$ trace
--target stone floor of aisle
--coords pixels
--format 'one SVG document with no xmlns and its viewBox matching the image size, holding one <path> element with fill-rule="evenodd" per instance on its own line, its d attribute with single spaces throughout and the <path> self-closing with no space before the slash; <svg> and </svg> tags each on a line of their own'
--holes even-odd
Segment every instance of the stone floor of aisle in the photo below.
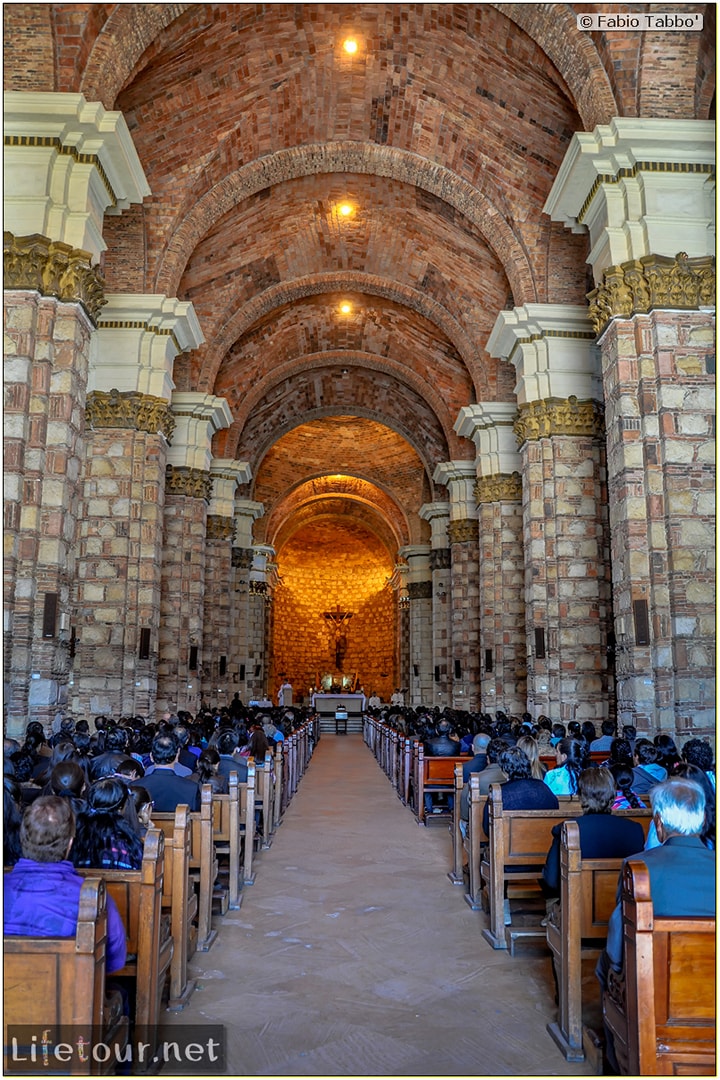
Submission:
<svg viewBox="0 0 720 1080">
<path fill-rule="evenodd" d="M 487 917 L 470 909 L 447 875 L 452 861 L 451 837 L 446 826 L 419 827 L 409 809 L 403 806 L 360 735 L 323 736 L 321 740 L 269 849 L 258 856 L 255 885 L 246 888 L 241 908 L 213 921 L 220 934 L 210 952 L 194 956 L 189 968 L 198 985 L 183 1013 L 165 1015 L 170 1033 L 175 1025 L 224 1024 L 227 1040 L 227 1073 L 240 1076 L 404 1076 L 583 1075 L 592 1072 L 586 1064 L 567 1064 L 545 1029 L 554 1016 L 551 961 L 542 947 L 520 947 L 515 957 L 492 949 L 480 935 Z"/>
</svg>

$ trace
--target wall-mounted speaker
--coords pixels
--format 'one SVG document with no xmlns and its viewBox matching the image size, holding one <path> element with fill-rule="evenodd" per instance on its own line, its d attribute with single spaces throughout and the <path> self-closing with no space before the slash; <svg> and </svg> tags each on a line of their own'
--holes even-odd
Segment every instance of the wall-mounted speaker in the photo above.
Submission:
<svg viewBox="0 0 720 1080">
<path fill-rule="evenodd" d="M 459 681 L 462 677 L 462 669 L 460 660 L 454 660 L 454 678 Z"/>
<path fill-rule="evenodd" d="M 198 646 L 193 644 L 190 648 L 189 661 L 189 670 L 197 670 L 198 664 Z"/>
<path fill-rule="evenodd" d="M 441 682 L 440 681 L 440 668 L 437 664 L 434 669 L 434 681 L 437 683 Z"/>
<path fill-rule="evenodd" d="M 255 667 L 254 671 L 254 675 L 256 678 L 260 676 L 261 672 L 261 664 L 257 664 Z"/>
<path fill-rule="evenodd" d="M 493 670 L 493 649 L 485 649 L 485 671 L 490 674 Z"/>
<path fill-rule="evenodd" d="M 42 637 L 45 639 L 54 638 L 56 634 L 56 628 L 58 601 L 59 597 L 57 592 L 46 592 L 44 595 Z"/>
<path fill-rule="evenodd" d="M 543 627 L 537 627 L 534 629 L 535 649 L 535 655 L 536 659 L 542 659 L 546 658 L 545 631 Z"/>
<path fill-rule="evenodd" d="M 413 667 L 414 676 L 417 677 L 419 676 L 419 667 L 416 663 Z"/>
<path fill-rule="evenodd" d="M 219 662 L 219 675 L 222 677 L 226 675 L 227 667 L 227 657 L 221 654 Z"/>
<path fill-rule="evenodd" d="M 633 600 L 633 611 L 635 634 L 635 644 L 639 646 L 650 645 L 650 635 L 648 603 L 645 598 Z"/>
<path fill-rule="evenodd" d="M 246 680 L 245 679 L 246 668 L 245 664 L 241 664 L 239 670 L 239 677 L 240 681 Z"/>
<path fill-rule="evenodd" d="M 150 658 L 150 639 L 151 631 L 150 627 L 143 627 L 140 629 L 139 652 L 139 659 L 146 660 Z"/>
</svg>

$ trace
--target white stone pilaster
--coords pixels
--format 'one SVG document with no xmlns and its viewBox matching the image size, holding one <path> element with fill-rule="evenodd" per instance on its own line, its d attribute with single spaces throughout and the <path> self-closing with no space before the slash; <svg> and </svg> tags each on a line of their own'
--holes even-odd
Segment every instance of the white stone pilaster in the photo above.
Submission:
<svg viewBox="0 0 720 1080">
<path fill-rule="evenodd" d="M 517 407 L 516 403 L 494 402 L 486 402 L 464 407 L 460 410 L 454 429 L 458 435 L 473 440 L 476 450 L 476 470 L 478 478 L 508 474 L 521 470 L 521 461 L 513 428 L 514 422 L 517 417 Z"/>
<path fill-rule="evenodd" d="M 600 125 L 591 132 L 575 132 L 543 210 L 555 221 L 560 221 L 575 232 L 590 232 L 590 262 L 596 283 L 600 283 L 604 271 L 610 266 L 652 254 L 672 257 L 684 250 L 691 258 L 715 254 L 715 122 L 699 120 L 616 117 L 607 125 Z"/>
<path fill-rule="evenodd" d="M 235 514 L 235 492 L 238 485 L 249 483 L 252 478 L 251 465 L 247 462 L 237 460 L 213 458 L 210 467 L 210 472 L 213 482 L 213 492 L 209 507 L 209 514 L 232 518 Z"/>
<path fill-rule="evenodd" d="M 100 102 L 88 102 L 81 93 L 6 91 L 4 95 L 4 218 L 16 236 L 39 234 L 90 253 L 92 262 L 97 263 L 106 246 L 102 236 L 104 213 L 119 214 L 133 203 L 141 203 L 150 190 L 122 112 L 107 111 Z"/>
<path fill-rule="evenodd" d="M 214 433 L 232 424 L 232 415 L 226 400 L 217 396 L 195 392 L 173 392 L 171 401 L 171 405 L 176 424 L 168 454 L 168 463 L 174 467 L 183 467 L 209 471 L 212 458 L 211 443 Z"/>
<path fill-rule="evenodd" d="M 451 522 L 477 518 L 476 505 L 474 493 L 474 486 L 477 475 L 475 463 L 467 461 L 450 461 L 437 464 L 433 474 L 433 481 L 447 487 L 450 497 L 449 503 L 450 517 Z"/>
<path fill-rule="evenodd" d="M 97 332 L 92 338 L 88 390 L 135 392 L 169 400 L 174 389 L 173 364 L 177 354 L 196 348 L 203 343 L 204 338 L 192 304 L 161 295 L 149 294 L 110 294 L 102 311 Z"/>
<path fill-rule="evenodd" d="M 573 396 L 581 401 L 603 400 L 600 356 L 586 307 L 566 305 L 529 304 L 499 313 L 487 344 L 487 349 L 491 356 L 509 360 L 516 367 L 517 381 L 515 389 L 518 405 L 555 399 L 563 400 Z"/>
</svg>

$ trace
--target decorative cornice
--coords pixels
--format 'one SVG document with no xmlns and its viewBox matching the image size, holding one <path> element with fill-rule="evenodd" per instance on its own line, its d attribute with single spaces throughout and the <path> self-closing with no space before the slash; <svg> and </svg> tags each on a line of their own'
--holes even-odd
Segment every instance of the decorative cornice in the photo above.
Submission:
<svg viewBox="0 0 720 1080">
<path fill-rule="evenodd" d="M 448 526 L 448 534 L 451 544 L 474 542 L 479 541 L 479 520 L 472 518 L 460 519 L 462 520 L 451 521 Z"/>
<path fill-rule="evenodd" d="M 551 399 L 526 403 L 519 406 L 519 415 L 514 425 L 514 429 L 519 445 L 529 441 L 558 436 L 590 437 L 595 438 L 605 437 L 604 410 L 601 403 L 595 400 L 581 401 L 571 395 L 568 399 Z"/>
<path fill-rule="evenodd" d="M 98 330 L 111 329 L 139 329 L 160 336 L 170 337 L 178 353 L 185 351 L 189 352 L 190 350 L 183 347 L 173 330 L 168 328 L 155 326 L 146 320 L 100 320 L 98 324 Z"/>
<path fill-rule="evenodd" d="M 674 259 L 665 256 L 651 255 L 610 267 L 604 272 L 602 285 L 588 294 L 590 319 L 598 336 L 613 317 L 628 318 L 637 314 L 645 314 L 654 309 L 675 309 L 692 310 L 715 306 L 715 259 L 710 255 L 690 259 L 685 252 L 679 252 Z"/>
<path fill-rule="evenodd" d="M 169 442 L 176 424 L 169 403 L 164 399 L 136 392 L 120 392 L 115 388 L 108 392 L 100 391 L 93 391 L 88 394 L 85 413 L 87 424 L 92 428 L 118 428 L 157 433 L 162 433 Z"/>
<path fill-rule="evenodd" d="M 425 581 L 409 582 L 407 588 L 409 600 L 427 599 L 432 598 L 432 581 Z"/>
<path fill-rule="evenodd" d="M 479 505 L 484 504 L 502 502 L 522 502 L 522 480 L 519 471 L 511 474 L 500 474 L 478 479 L 474 489 L 474 494 Z"/>
<path fill-rule="evenodd" d="M 581 223 L 601 184 L 618 184 L 624 179 L 635 178 L 640 172 L 702 174 L 714 175 L 714 165 L 707 163 L 677 162 L 651 162 L 637 162 L 631 167 L 619 168 L 615 174 L 603 174 L 596 176 L 592 186 L 584 202 L 577 215 L 577 221 Z"/>
<path fill-rule="evenodd" d="M 77 163 L 91 165 L 96 168 L 111 201 L 113 207 L 117 206 L 118 200 L 105 170 L 97 155 L 80 153 L 76 147 L 62 144 L 58 138 L 47 136 L 4 135 L 4 145 L 8 147 L 34 147 L 54 149 L 60 155 L 71 156 Z"/>
<path fill-rule="evenodd" d="M 444 570 L 450 568 L 451 564 L 451 553 L 449 548 L 440 548 L 431 550 L 430 555 L 430 566 L 432 571 L 439 570 Z"/>
<path fill-rule="evenodd" d="M 10 232 L 4 231 L 4 290 L 34 290 L 45 296 L 53 296 L 64 302 L 81 304 L 94 326 L 97 326 L 100 309 L 105 305 L 104 280 L 98 268 L 90 265 L 90 253 L 61 242 L 52 240 L 39 234 L 17 237 Z"/>
<path fill-rule="evenodd" d="M 206 531 L 206 539 L 225 541 L 234 537 L 235 529 L 235 523 L 234 518 L 221 515 L 213 515 L 207 516 Z"/>
<path fill-rule="evenodd" d="M 166 467 L 166 494 L 181 495 L 204 500 L 209 502 L 212 496 L 212 478 L 208 472 L 204 470 L 182 466 L 174 466 L 169 463 Z"/>
<path fill-rule="evenodd" d="M 258 596 L 266 598 L 268 594 L 268 586 L 266 581 L 252 580 L 249 583 L 249 591 L 250 595 Z"/>
<path fill-rule="evenodd" d="M 244 569 L 248 569 L 252 566 L 254 557 L 254 552 L 252 548 L 242 548 L 233 546 L 231 554 L 231 564 L 233 568 Z"/>
</svg>

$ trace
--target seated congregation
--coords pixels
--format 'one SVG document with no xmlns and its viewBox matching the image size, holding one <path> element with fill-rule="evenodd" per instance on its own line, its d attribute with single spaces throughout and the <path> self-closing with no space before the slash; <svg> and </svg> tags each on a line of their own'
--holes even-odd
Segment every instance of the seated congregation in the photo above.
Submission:
<svg viewBox="0 0 720 1080">
<path fill-rule="evenodd" d="M 186 966 L 194 951 L 208 951 L 217 936 L 210 917 L 240 906 L 246 886 L 254 881 L 253 857 L 267 847 L 315 747 L 318 730 L 309 713 L 289 710 L 247 711 L 170 715 L 153 724 L 135 716 L 117 722 L 98 716 L 92 734 L 86 722 L 63 719 L 49 737 L 38 722 L 29 723 L 23 741 L 4 739 L 4 929 L 6 958 L 4 1003 L 6 1024 L 85 1025 L 93 1032 L 111 1030 L 118 1047 L 151 1031 L 156 1039 L 163 1009 L 181 1010 L 195 987 Z"/>
<path fill-rule="evenodd" d="M 706 740 L 691 737 L 680 749 L 668 734 L 640 738 L 631 726 L 616 735 L 614 723 L 603 722 L 600 734 L 592 723 L 553 724 L 549 719 L 430 710 L 376 710 L 366 718 L 365 740 L 401 798 L 424 826 L 446 822 L 453 840 L 453 869 L 448 875 L 473 909 L 488 916 L 482 936 L 494 949 L 508 949 L 512 957 L 521 942 L 547 947 L 552 959 L 553 984 L 548 986 L 559 1012 L 547 1030 L 569 1062 L 587 1059 L 600 1071 L 617 1074 L 689 1073 L 701 1075 L 715 1073 L 715 772 L 712 748 Z M 447 761 L 444 774 L 432 769 L 435 758 Z M 650 939 L 638 953 L 644 932 Z"/>
</svg>

